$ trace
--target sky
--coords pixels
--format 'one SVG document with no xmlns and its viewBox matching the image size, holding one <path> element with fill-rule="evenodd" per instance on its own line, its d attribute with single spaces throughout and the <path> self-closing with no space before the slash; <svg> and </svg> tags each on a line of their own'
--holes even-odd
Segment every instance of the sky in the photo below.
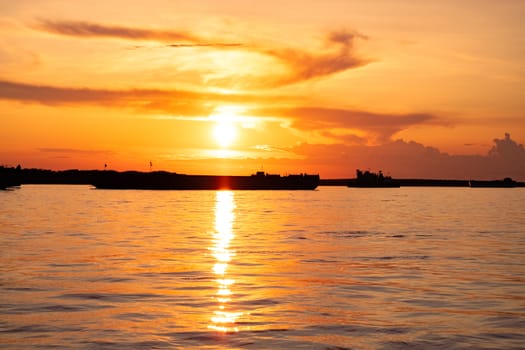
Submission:
<svg viewBox="0 0 525 350">
<path fill-rule="evenodd" d="M 122 1 L 0 0 L 0 165 L 55 169 L 89 169 L 150 170 L 166 170 L 180 173 L 248 175 L 260 170 L 272 173 L 317 173 L 323 178 L 353 178 L 356 168 L 382 172 L 398 178 L 494 179 L 508 177 L 525 181 L 525 39 L 525 1 L 519 0 L 372 0 L 276 1 L 208 0 L 176 1 L 172 0 Z"/>
</svg>

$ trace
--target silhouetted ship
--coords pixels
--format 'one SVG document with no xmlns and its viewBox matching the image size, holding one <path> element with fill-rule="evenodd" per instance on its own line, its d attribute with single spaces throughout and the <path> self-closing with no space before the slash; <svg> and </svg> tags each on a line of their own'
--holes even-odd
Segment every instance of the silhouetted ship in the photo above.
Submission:
<svg viewBox="0 0 525 350">
<path fill-rule="evenodd" d="M 260 172 L 250 176 L 226 176 L 204 175 L 192 175 L 180 174 L 162 171 L 148 172 L 126 171 L 127 172 L 107 171 L 97 173 L 93 180 L 92 185 L 99 189 L 129 189 L 162 190 L 217 190 L 221 189 L 242 190 L 313 190 L 318 187 L 320 178 L 319 175 L 311 175 L 303 174 L 283 176 L 268 174 Z"/>
<path fill-rule="evenodd" d="M 350 187 L 376 188 L 393 187 L 400 187 L 400 183 L 394 180 L 389 176 L 384 176 L 380 170 L 378 174 L 368 171 L 364 172 L 357 168 L 356 173 L 356 179 L 349 181 L 347 186 Z"/>
<path fill-rule="evenodd" d="M 511 188 L 518 187 L 518 183 L 510 178 L 507 177 L 502 180 L 491 180 L 487 181 L 477 180 L 470 180 L 469 182 L 469 186 L 475 188 Z"/>
</svg>

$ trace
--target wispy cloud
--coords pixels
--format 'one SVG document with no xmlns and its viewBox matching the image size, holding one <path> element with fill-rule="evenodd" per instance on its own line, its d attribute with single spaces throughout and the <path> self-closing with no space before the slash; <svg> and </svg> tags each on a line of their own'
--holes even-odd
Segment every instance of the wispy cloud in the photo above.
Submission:
<svg viewBox="0 0 525 350">
<path fill-rule="evenodd" d="M 261 115 L 277 115 L 292 118 L 291 127 L 298 129 L 311 131 L 316 130 L 325 132 L 325 134 L 337 139 L 348 139 L 348 135 L 336 136 L 338 135 L 328 132 L 332 129 L 357 129 L 366 131 L 374 135 L 380 143 L 388 140 L 396 133 L 411 126 L 425 124 L 430 124 L 447 125 L 446 121 L 435 115 L 424 113 L 396 114 L 391 114 L 377 113 L 359 110 L 316 107 L 299 107 L 295 108 L 268 108 L 259 110 L 254 113 Z M 355 143 L 360 139 L 350 137 Z"/>
<path fill-rule="evenodd" d="M 172 90 L 170 91 L 139 89 L 125 90 L 116 90 L 62 87 L 58 87 L 43 85 L 36 85 L 7 81 L 0 81 L 0 98 L 28 102 L 32 102 L 52 105 L 73 104 L 87 104 L 94 103 L 106 105 L 118 105 L 127 104 L 134 105 L 145 104 L 164 99 L 193 99 L 200 98 L 198 94 L 189 92 Z"/>
<path fill-rule="evenodd" d="M 342 30 L 328 33 L 324 43 L 321 48 L 300 47 L 302 48 L 284 47 L 269 48 L 262 45 L 254 44 L 250 46 L 243 46 L 242 49 L 271 58 L 284 68 L 284 72 L 278 73 L 270 73 L 266 70 L 251 72 L 245 75 L 222 77 L 209 80 L 212 84 L 237 86 L 243 88 L 271 88 L 280 87 L 326 77 L 352 69 L 356 69 L 372 62 L 358 54 L 355 46 L 356 40 L 368 40 L 368 37 L 357 32 Z"/>
<path fill-rule="evenodd" d="M 354 48 L 356 39 L 369 39 L 360 33 L 343 30 L 329 33 L 326 40 L 326 53 L 317 54 L 313 54 L 304 49 L 300 50 L 294 49 L 279 49 L 266 51 L 267 54 L 277 58 L 289 67 L 290 71 L 289 75 L 282 77 L 275 82 L 278 84 L 289 84 L 330 75 L 350 69 L 360 67 L 371 62 L 362 58 L 357 55 Z"/>
<path fill-rule="evenodd" d="M 216 108 L 225 104 L 236 104 L 246 106 L 248 115 L 268 120 L 275 118 L 288 121 L 285 127 L 298 130 L 316 132 L 323 136 L 337 141 L 362 144 L 365 140 L 362 135 L 355 135 L 356 130 L 364 131 L 367 135 L 366 139 L 381 143 L 389 140 L 398 132 L 414 125 L 447 125 L 446 120 L 435 115 L 426 113 L 392 114 L 378 113 L 360 110 L 317 107 L 312 106 L 251 108 L 249 105 L 276 103 L 284 100 L 288 97 L 273 97 L 251 94 L 226 94 L 180 90 L 140 89 L 127 89 L 119 90 L 59 87 L 27 84 L 8 81 L 0 81 L 0 99 L 13 100 L 23 102 L 51 105 L 92 105 L 133 109 L 151 115 L 165 113 L 171 118 L 176 117 L 194 119 L 213 114 Z"/>
<path fill-rule="evenodd" d="M 240 49 L 274 58 L 286 67 L 287 73 L 260 77 L 258 72 L 253 72 L 243 76 L 223 77 L 211 80 L 212 84 L 229 85 L 233 83 L 246 87 L 276 87 L 328 76 L 351 69 L 353 69 L 369 64 L 370 60 L 364 59 L 356 53 L 355 46 L 356 40 L 367 40 L 368 37 L 355 31 L 341 30 L 328 33 L 323 46 L 315 50 L 305 47 L 300 48 L 284 47 L 270 48 L 255 42 L 249 45 L 212 38 L 205 38 L 188 31 L 181 31 L 149 29 L 110 25 L 88 22 L 41 19 L 34 28 L 54 34 L 85 38 L 99 37 L 123 39 L 133 41 L 149 41 L 166 44 L 157 48 L 173 48 L 204 47 Z M 129 49 L 142 49 L 151 47 L 142 45 L 134 45 Z"/>
<path fill-rule="evenodd" d="M 89 156 L 92 155 L 110 155 L 115 153 L 113 151 L 105 150 L 95 150 L 83 149 L 61 148 L 39 148 L 37 149 L 39 152 L 48 153 L 60 154 L 81 155 Z"/>
<path fill-rule="evenodd" d="M 131 40 L 148 40 L 164 42 L 176 41 L 178 40 L 192 42 L 199 40 L 193 35 L 183 31 L 171 31 L 147 29 L 105 25 L 90 22 L 70 21 L 57 21 L 41 19 L 36 26 L 36 28 L 52 33 L 62 35 L 82 37 L 106 37 L 119 38 Z"/>
<path fill-rule="evenodd" d="M 241 43 L 197 43 L 195 44 L 172 44 L 166 45 L 163 47 L 172 48 L 178 48 L 199 47 L 216 47 L 214 48 L 220 47 L 229 48 L 236 47 L 240 47 L 244 45 Z"/>
<path fill-rule="evenodd" d="M 151 41 L 167 43 L 164 47 L 176 48 L 187 47 L 232 47 L 241 46 L 241 43 L 216 42 L 213 40 L 206 39 L 185 31 L 161 30 L 108 25 L 89 22 L 75 21 L 61 21 L 45 19 L 40 19 L 35 27 L 40 30 L 56 34 L 77 37 L 86 37 L 84 38 L 97 37 L 116 38 L 137 41 Z M 133 48 L 143 48 L 138 45 Z M 184 42 L 182 43 L 171 43 L 173 42 Z"/>
<path fill-rule="evenodd" d="M 73 104 L 92 105 L 101 105 L 109 107 L 123 107 L 135 109 L 152 114 L 162 112 L 185 116 L 196 116 L 209 115 L 219 105 L 227 103 L 255 103 L 264 101 L 264 97 L 250 94 L 226 94 L 180 90 L 140 89 L 129 89 L 117 90 L 67 87 L 58 87 L 43 85 L 36 85 L 0 80 L 0 99 L 13 100 L 21 102 L 38 103 L 49 105 L 69 105 Z"/>
</svg>

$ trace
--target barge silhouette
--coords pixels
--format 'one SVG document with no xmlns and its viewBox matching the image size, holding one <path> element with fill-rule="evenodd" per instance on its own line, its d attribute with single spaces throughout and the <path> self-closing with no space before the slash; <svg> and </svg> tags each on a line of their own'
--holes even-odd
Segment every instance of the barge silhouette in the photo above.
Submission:
<svg viewBox="0 0 525 350">
<path fill-rule="evenodd" d="M 222 189 L 241 190 L 313 190 L 318 187 L 320 178 L 319 175 L 312 175 L 302 174 L 282 176 L 259 172 L 250 176 L 230 176 L 208 175 L 190 175 L 174 173 L 162 171 L 146 172 L 128 171 L 123 172 L 111 171 L 104 171 L 96 174 L 93 179 L 91 184 L 98 189 L 133 189 L 156 190 L 218 190 Z"/>
<path fill-rule="evenodd" d="M 356 173 L 356 179 L 353 181 L 349 181 L 347 185 L 349 187 L 375 188 L 386 188 L 384 187 L 398 188 L 400 187 L 400 183 L 389 176 L 384 176 L 381 170 L 378 174 L 368 171 L 364 171 L 364 172 L 357 168 Z"/>
<path fill-rule="evenodd" d="M 469 186 L 473 188 L 511 188 L 518 187 L 519 184 L 515 181 L 508 177 L 501 180 L 470 180 L 469 182 Z"/>
</svg>

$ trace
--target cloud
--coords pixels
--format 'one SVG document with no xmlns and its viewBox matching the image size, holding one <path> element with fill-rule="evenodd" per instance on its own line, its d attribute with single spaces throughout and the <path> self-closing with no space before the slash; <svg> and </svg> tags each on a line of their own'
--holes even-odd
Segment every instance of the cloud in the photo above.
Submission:
<svg viewBox="0 0 525 350">
<path fill-rule="evenodd" d="M 358 55 L 355 49 L 355 43 L 357 39 L 367 40 L 367 37 L 359 33 L 343 30 L 328 33 L 323 47 L 315 49 L 305 48 L 278 47 L 270 49 L 261 45 L 244 46 L 243 50 L 249 50 L 254 53 L 266 56 L 271 58 L 284 67 L 284 72 L 276 73 L 268 73 L 268 71 L 255 71 L 245 75 L 222 77 L 208 80 L 212 83 L 222 85 L 232 85 L 241 88 L 274 88 L 326 77 L 352 69 L 359 68 L 372 62 Z"/>
<path fill-rule="evenodd" d="M 72 148 L 50 148 L 43 147 L 35 149 L 39 154 L 32 152 L 30 157 L 32 161 L 39 158 L 42 158 L 50 160 L 60 160 L 67 161 L 69 164 L 71 161 L 76 162 L 80 160 L 102 159 L 106 159 L 111 158 L 116 155 L 116 152 L 109 150 L 78 149 Z"/>
<path fill-rule="evenodd" d="M 206 48 L 204 47 L 224 48 L 239 47 L 244 45 L 240 43 L 189 43 L 187 44 L 171 44 L 160 46 L 155 46 L 135 45 L 127 47 L 128 50 L 152 49 L 173 48 L 200 48 L 198 47 Z"/>
<path fill-rule="evenodd" d="M 357 129 L 366 131 L 374 136 L 377 142 L 386 142 L 396 133 L 411 126 L 425 124 L 433 124 L 446 125 L 445 121 L 435 115 L 424 113 L 396 114 L 386 114 L 370 112 L 359 110 L 316 107 L 299 107 L 295 108 L 285 108 L 263 109 L 256 111 L 260 115 L 277 115 L 292 118 L 291 127 L 302 130 L 309 130 L 330 131 L 330 129 Z M 337 139 L 337 135 L 332 133 L 331 136 Z"/>
<path fill-rule="evenodd" d="M 183 31 L 169 31 L 146 29 L 117 26 L 111 26 L 94 23 L 74 21 L 56 21 L 42 19 L 38 21 L 36 28 L 52 33 L 62 35 L 82 37 L 108 37 L 132 40 L 147 40 L 165 42 L 176 41 L 178 40 L 191 42 L 198 41 L 196 37 Z"/>
<path fill-rule="evenodd" d="M 244 45 L 241 43 L 199 43 L 197 44 L 172 44 L 166 45 L 163 47 L 175 48 L 179 48 L 198 47 L 222 47 L 226 48 L 231 47 L 239 47 Z"/>
<path fill-rule="evenodd" d="M 363 144 L 363 145 L 367 143 L 367 139 L 364 137 L 356 135 L 350 132 L 351 133 L 337 133 L 330 131 L 321 131 L 320 134 L 325 137 L 331 139 L 337 140 L 342 143 L 346 145 L 353 144 Z"/>
<path fill-rule="evenodd" d="M 83 149 L 61 148 L 39 148 L 36 150 L 40 151 L 38 152 L 47 153 L 63 154 L 80 156 L 103 155 L 111 155 L 115 153 L 113 151 L 105 150 L 89 150 Z"/>
<path fill-rule="evenodd" d="M 247 106 L 246 113 L 254 117 L 270 119 L 275 118 L 286 122 L 280 126 L 303 131 L 316 132 L 320 135 L 333 141 L 348 144 L 382 143 L 387 142 L 398 132 L 412 126 L 429 124 L 446 125 L 442 118 L 431 114 L 422 113 L 400 114 L 383 114 L 358 110 L 314 107 L 262 108 L 249 109 L 250 104 L 275 103 L 290 98 L 249 94 L 226 94 L 180 90 L 140 89 L 124 89 L 118 90 L 48 86 L 44 85 L 36 85 L 0 80 L 0 99 L 12 100 L 29 103 L 37 103 L 54 106 L 67 105 L 91 105 L 130 109 L 153 115 L 163 113 L 171 117 L 177 116 L 192 119 L 211 115 L 219 105 L 236 104 Z"/>
<path fill-rule="evenodd" d="M 49 105 L 69 105 L 73 104 L 96 105 L 101 105 L 109 107 L 121 107 L 132 108 L 153 113 L 164 112 L 187 116 L 197 116 L 208 115 L 213 112 L 217 104 L 226 103 L 248 103 L 261 100 L 260 96 L 245 94 L 225 94 L 179 90 L 138 89 L 118 90 L 60 87 L 27 84 L 0 80 L 0 99 L 14 100 L 22 102 L 39 103 Z"/>
<path fill-rule="evenodd" d="M 525 180 L 525 149 L 523 145 L 512 140 L 509 133 L 506 133 L 503 139 L 496 138 L 493 140 L 494 144 L 488 154 L 489 161 L 493 169 L 495 169 L 508 174 L 507 176 L 519 176 L 520 178 Z M 512 175 L 516 173 L 519 175 Z"/>
<path fill-rule="evenodd" d="M 342 144 L 326 145 L 303 144 L 293 147 L 291 151 L 301 155 L 311 167 L 315 165 L 320 169 L 326 169 L 322 177 L 327 178 L 341 173 L 341 166 L 346 166 L 348 170 L 348 177 L 353 177 L 356 168 L 364 169 L 381 170 L 398 178 L 426 178 L 449 179 L 502 179 L 507 176 L 520 181 L 525 180 L 525 150 L 523 145 L 516 143 L 507 133 L 504 139 L 494 139 L 494 148 L 485 155 L 450 155 L 439 150 L 413 141 L 409 142 L 401 140 L 391 141 L 378 146 L 355 145 L 346 145 Z"/>
<path fill-rule="evenodd" d="M 239 43 L 213 42 L 205 39 L 185 31 L 180 31 L 160 30 L 106 25 L 94 23 L 77 21 L 57 21 L 41 19 L 35 27 L 35 28 L 55 34 L 77 37 L 84 37 L 88 38 L 97 37 L 116 38 L 137 41 L 153 41 L 165 43 L 170 43 L 174 41 L 181 41 L 185 44 L 170 44 L 163 46 L 172 48 L 189 47 L 234 47 L 243 45 Z M 135 50 L 143 46 L 134 46 Z"/>
<path fill-rule="evenodd" d="M 355 170 L 359 168 L 375 171 L 381 170 L 386 174 L 398 178 L 455 179 L 459 180 L 480 179 L 501 179 L 509 177 L 519 181 L 525 181 L 525 152 L 520 145 L 511 140 L 509 135 L 509 140 L 513 142 L 517 151 L 512 158 L 497 159 L 490 153 L 483 155 L 450 155 L 435 148 L 411 141 L 396 140 L 377 146 L 333 144 L 329 145 L 320 145 L 303 143 L 287 149 L 283 154 L 291 153 L 295 156 L 286 156 L 282 158 L 265 158 L 225 159 L 218 163 L 212 159 L 208 162 L 201 160 L 173 161 L 177 168 L 190 173 L 197 173 L 207 171 L 217 163 L 215 173 L 227 169 L 245 174 L 264 165 L 265 170 L 271 173 L 285 173 L 294 170 L 298 172 L 319 173 L 322 179 L 337 178 L 355 178 Z"/>
<path fill-rule="evenodd" d="M 289 74 L 276 80 L 274 83 L 278 85 L 285 85 L 330 75 L 366 65 L 369 61 L 357 56 L 354 47 L 355 39 L 368 39 L 367 37 L 356 32 L 343 31 L 329 32 L 326 43 L 326 53 L 318 54 L 313 54 L 305 50 L 289 49 L 278 49 L 265 51 L 265 53 L 278 59 L 282 62 L 287 65 L 290 70 Z"/>
<path fill-rule="evenodd" d="M 508 159 L 514 159 L 525 156 L 525 150 L 523 145 L 519 144 L 512 140 L 509 133 L 505 133 L 504 139 L 500 139 L 496 138 L 492 141 L 496 144 L 489 150 L 489 155 L 495 158 Z"/>
<path fill-rule="evenodd" d="M 123 106 L 137 108 L 141 108 L 152 107 L 152 109 L 158 108 L 163 102 L 171 106 L 176 106 L 177 102 L 173 101 L 182 101 L 199 99 L 199 95 L 194 93 L 179 91 L 169 91 L 138 89 L 128 90 L 114 90 L 82 88 L 57 87 L 41 85 L 35 85 L 6 81 L 0 81 L 0 99 L 6 99 L 50 105 L 92 104 L 108 106 Z M 185 113 L 192 112 L 186 108 Z M 180 106 L 184 108 L 184 103 Z"/>
<path fill-rule="evenodd" d="M 167 48 L 206 47 L 221 48 L 241 48 L 245 51 L 271 57 L 277 60 L 287 68 L 287 72 L 283 74 L 261 76 L 258 71 L 241 76 L 233 76 L 210 79 L 209 82 L 222 85 L 240 85 L 245 87 L 277 87 L 329 76 L 337 73 L 367 65 L 370 61 L 358 56 L 355 50 L 356 39 L 367 40 L 366 36 L 354 31 L 341 30 L 328 33 L 325 40 L 325 45 L 314 53 L 306 48 L 297 49 L 286 47 L 279 47 L 271 49 L 257 44 L 247 45 L 240 43 L 229 43 L 222 40 L 206 39 L 187 31 L 175 31 L 137 28 L 76 21 L 62 21 L 41 19 L 34 28 L 55 34 L 77 37 L 90 38 L 95 37 L 116 38 L 134 41 L 154 41 L 168 44 L 160 47 Z M 129 49 L 143 49 L 147 46 L 135 45 Z"/>
</svg>

